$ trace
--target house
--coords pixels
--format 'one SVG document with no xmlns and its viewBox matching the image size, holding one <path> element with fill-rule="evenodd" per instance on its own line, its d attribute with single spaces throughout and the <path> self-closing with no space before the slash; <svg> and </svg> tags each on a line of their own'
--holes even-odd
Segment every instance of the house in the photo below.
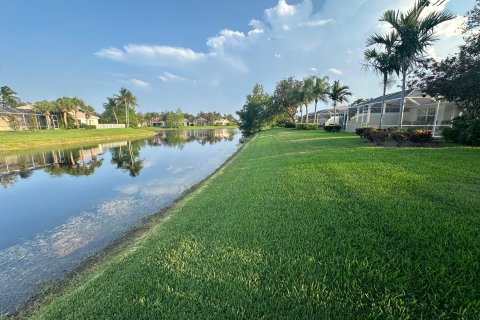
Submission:
<svg viewBox="0 0 480 320">
<path fill-rule="evenodd" d="M 385 107 L 382 118 L 382 105 L 383 97 L 381 96 L 358 105 L 349 107 L 342 115 L 344 129 L 350 132 L 354 132 L 356 128 L 371 126 L 379 127 L 381 120 L 384 128 L 392 127 L 413 128 L 431 130 L 434 136 L 440 136 L 443 129 L 449 127 L 451 122 L 452 118 L 459 116 L 460 111 L 454 103 L 438 100 L 424 94 L 419 90 L 414 89 L 406 91 L 404 99 L 404 105 L 403 110 L 400 110 L 401 92 L 396 92 L 385 96 Z"/>
<path fill-rule="evenodd" d="M 318 110 L 316 114 L 316 121 L 318 125 L 318 126 L 322 126 L 332 124 L 334 123 L 334 109 L 332 108 L 328 109 Z M 345 110 L 349 108 L 348 106 L 338 106 L 336 107 L 337 117 L 335 118 L 335 122 L 338 124 L 340 121 L 340 116 L 344 111 Z M 309 123 L 314 123 L 315 119 L 315 112 L 311 112 L 308 117 Z M 302 122 L 306 122 L 306 115 L 303 115 L 303 117 L 298 117 L 297 121 Z"/>
<path fill-rule="evenodd" d="M 79 122 L 81 124 L 86 125 L 93 126 L 97 127 L 99 123 L 99 117 L 92 114 L 89 114 L 82 111 L 77 111 L 76 113 L 72 111 L 70 111 L 69 114 L 76 118 Z"/>
<path fill-rule="evenodd" d="M 215 126 L 223 126 L 228 125 L 229 121 L 225 119 L 222 118 L 222 119 L 215 120 L 214 123 Z"/>
<path fill-rule="evenodd" d="M 160 118 L 155 118 L 150 121 L 149 126 L 158 127 L 164 127 L 166 125 L 165 121 L 164 121 Z"/>
<path fill-rule="evenodd" d="M 204 126 L 208 125 L 208 123 L 207 119 L 206 119 L 202 117 L 198 117 L 194 120 L 194 124 L 197 126 Z"/>
<path fill-rule="evenodd" d="M 14 108 L 4 107 L 0 107 L 0 131 L 8 131 L 12 130 L 8 123 L 7 116 L 13 115 L 18 121 L 20 131 L 21 130 L 29 130 L 35 124 L 38 129 L 45 129 L 47 126 L 46 116 L 40 113 L 33 112 L 33 107 L 30 105 L 22 107 Z"/>
</svg>

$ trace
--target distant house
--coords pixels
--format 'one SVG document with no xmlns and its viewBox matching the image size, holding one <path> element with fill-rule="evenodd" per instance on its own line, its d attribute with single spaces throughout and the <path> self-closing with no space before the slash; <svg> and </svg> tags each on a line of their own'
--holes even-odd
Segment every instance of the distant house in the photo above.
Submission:
<svg viewBox="0 0 480 320">
<path fill-rule="evenodd" d="M 156 119 L 152 119 L 149 125 L 155 127 L 164 127 L 166 125 L 165 121 L 161 120 L 163 119 L 157 118 Z"/>
<path fill-rule="evenodd" d="M 77 111 L 76 114 L 72 111 L 68 113 L 74 117 L 76 116 L 77 119 L 80 123 L 81 124 L 93 126 L 98 126 L 99 122 L 99 117 L 91 114 L 88 114 L 82 111 Z"/>
<path fill-rule="evenodd" d="M 221 118 L 223 119 L 219 119 L 214 121 L 214 125 L 219 126 L 224 126 L 229 124 L 229 121 L 225 119 Z"/>
<path fill-rule="evenodd" d="M 198 117 L 194 120 L 194 124 L 197 126 L 204 126 L 208 125 L 208 123 L 207 119 L 206 119 L 202 117 Z"/>
<path fill-rule="evenodd" d="M 194 124 L 194 120 L 190 119 L 188 119 L 184 118 L 183 121 L 183 125 L 186 126 L 190 126 Z"/>
</svg>

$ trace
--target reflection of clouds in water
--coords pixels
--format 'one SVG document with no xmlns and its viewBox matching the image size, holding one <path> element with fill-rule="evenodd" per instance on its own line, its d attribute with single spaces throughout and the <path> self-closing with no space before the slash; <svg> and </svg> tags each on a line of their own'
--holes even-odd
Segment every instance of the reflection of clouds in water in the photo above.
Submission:
<svg viewBox="0 0 480 320">
<path fill-rule="evenodd" d="M 151 168 L 157 165 L 158 164 L 154 161 L 149 160 L 145 160 L 143 163 L 143 169 L 146 169 Z"/>
<path fill-rule="evenodd" d="M 172 174 L 176 174 L 187 170 L 191 170 L 195 168 L 192 166 L 183 166 L 170 165 L 166 170 Z"/>
</svg>

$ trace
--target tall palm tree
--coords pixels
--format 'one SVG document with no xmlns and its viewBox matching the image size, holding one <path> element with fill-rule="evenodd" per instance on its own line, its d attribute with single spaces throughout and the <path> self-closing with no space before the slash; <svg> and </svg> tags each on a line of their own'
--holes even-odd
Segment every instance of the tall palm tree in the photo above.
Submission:
<svg viewBox="0 0 480 320">
<path fill-rule="evenodd" d="M 406 82 L 406 78 L 411 68 L 422 54 L 426 54 L 426 49 L 436 41 L 435 28 L 442 23 L 455 18 L 455 15 L 448 11 L 432 12 L 423 16 L 424 9 L 429 6 L 430 2 L 426 0 L 417 0 L 413 8 L 404 13 L 399 11 L 391 10 L 385 12 L 380 19 L 380 21 L 387 22 L 398 35 L 397 53 L 399 58 L 400 67 L 400 71 L 402 75 L 402 90 L 400 108 L 400 115 L 403 114 Z M 402 123 L 402 116 L 399 116 L 399 127 Z"/>
<path fill-rule="evenodd" d="M 111 110 L 113 114 L 117 124 L 119 123 L 116 111 L 117 105 L 115 98 L 113 98 L 109 97 L 108 99 L 107 97 L 107 102 L 103 104 L 105 110 Z"/>
<path fill-rule="evenodd" d="M 308 105 L 314 100 L 313 90 L 314 90 L 315 81 L 313 77 L 308 77 L 303 80 L 302 87 L 299 93 L 300 97 L 299 98 L 301 102 L 305 105 L 306 113 L 306 123 L 310 122 L 309 121 Z"/>
<path fill-rule="evenodd" d="M 0 96 L 3 108 L 4 107 L 9 107 L 13 108 L 18 106 L 20 104 L 20 100 L 16 95 L 18 94 L 8 86 L 3 86 L 1 87 L 0 88 Z"/>
<path fill-rule="evenodd" d="M 314 123 L 317 123 L 317 103 L 320 101 L 326 103 L 328 98 L 329 90 L 328 77 L 324 77 L 322 78 L 315 76 L 313 78 L 314 84 L 312 92 L 312 95 L 314 99 L 315 104 L 314 119 Z"/>
<path fill-rule="evenodd" d="M 63 98 L 58 98 L 55 102 L 56 105 L 59 111 L 63 113 L 64 125 L 64 129 L 68 129 L 68 125 L 67 116 L 68 112 L 75 109 L 75 101 L 71 98 L 65 97 L 61 97 Z"/>
<path fill-rule="evenodd" d="M 379 52 L 374 49 L 367 49 L 364 54 L 365 63 L 364 66 L 366 70 L 371 69 L 375 72 L 383 76 L 383 85 L 382 108 L 380 118 L 379 128 L 382 128 L 383 124 L 383 119 L 386 107 L 385 100 L 387 85 L 388 87 L 389 77 L 394 73 L 399 74 L 400 68 L 399 60 L 395 50 L 398 36 L 394 31 L 387 34 L 375 34 L 367 40 L 367 46 L 379 45 L 384 47 L 385 52 Z"/>
<path fill-rule="evenodd" d="M 120 90 L 120 94 L 119 95 L 115 95 L 115 100 L 117 104 L 117 105 L 122 106 L 125 108 L 125 122 L 127 129 L 129 126 L 129 111 L 130 107 L 135 108 L 136 105 L 137 107 L 137 100 L 135 96 L 129 90 L 125 88 L 121 88 Z"/>
<path fill-rule="evenodd" d="M 334 110 L 334 119 L 333 121 L 335 125 L 336 123 L 336 110 L 337 102 L 341 103 L 350 101 L 348 99 L 349 96 L 352 96 L 352 94 L 349 90 L 349 86 L 341 86 L 340 81 L 336 80 L 330 88 L 329 97 L 333 102 Z"/>
<path fill-rule="evenodd" d="M 43 101 L 36 102 L 33 109 L 35 112 L 39 112 L 43 114 L 45 116 L 46 120 L 47 129 L 50 129 L 51 125 L 51 121 L 50 116 L 53 111 L 54 111 L 55 107 L 54 108 L 54 103 L 51 102 L 46 100 L 41 100 Z"/>
</svg>

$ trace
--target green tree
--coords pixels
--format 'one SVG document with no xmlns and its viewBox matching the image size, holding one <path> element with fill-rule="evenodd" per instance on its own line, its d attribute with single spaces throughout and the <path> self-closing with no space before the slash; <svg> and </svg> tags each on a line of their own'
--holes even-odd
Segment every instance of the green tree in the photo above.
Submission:
<svg viewBox="0 0 480 320">
<path fill-rule="evenodd" d="M 301 92 L 302 85 L 302 81 L 297 80 L 292 77 L 278 81 L 272 97 L 272 104 L 270 110 L 270 114 L 273 115 L 286 114 L 294 123 L 298 107 L 302 105 L 303 101 L 300 100 L 299 92 Z"/>
<path fill-rule="evenodd" d="M 240 122 L 239 127 L 242 132 L 243 136 L 249 136 L 261 130 L 263 126 L 268 115 L 268 111 L 271 104 L 271 98 L 268 94 L 264 92 L 262 85 L 256 84 L 253 89 L 251 94 L 248 95 L 245 104 L 240 111 L 237 111 L 238 116 L 239 114 Z"/>
<path fill-rule="evenodd" d="M 364 66 L 366 70 L 371 70 L 383 76 L 383 85 L 382 108 L 380 116 L 379 128 L 382 128 L 383 124 L 383 119 L 386 107 L 385 97 L 387 88 L 389 83 L 389 77 L 395 73 L 398 75 L 400 71 L 400 66 L 398 57 L 395 50 L 395 46 L 398 40 L 398 36 L 394 31 L 387 34 L 375 34 L 367 40 L 367 46 L 375 45 L 384 47 L 384 52 L 379 52 L 374 49 L 367 49 L 364 54 L 364 59 L 365 61 Z"/>
<path fill-rule="evenodd" d="M 404 13 L 399 11 L 391 10 L 385 12 L 380 19 L 380 21 L 387 22 L 398 36 L 398 41 L 396 45 L 396 51 L 400 66 L 400 71 L 402 75 L 402 89 L 400 111 L 403 114 L 406 85 L 406 79 L 411 69 L 419 59 L 422 54 L 426 53 L 426 49 L 437 40 L 435 33 L 435 27 L 446 21 L 453 19 L 456 16 L 448 11 L 432 12 L 423 17 L 422 14 L 426 7 L 430 6 L 430 2 L 426 0 L 418 0 L 415 4 L 413 8 Z M 399 116 L 399 127 L 402 123 L 402 118 Z"/>
<path fill-rule="evenodd" d="M 349 90 L 349 86 L 341 86 L 340 81 L 336 80 L 333 84 L 330 89 L 329 96 L 330 100 L 333 102 L 334 112 L 334 119 L 333 121 L 335 125 L 336 123 L 336 109 L 337 103 L 341 103 L 348 102 L 348 97 L 353 95 L 352 94 Z"/>
<path fill-rule="evenodd" d="M 174 112 L 168 112 L 166 116 L 166 123 L 167 127 L 172 128 L 179 128 L 183 126 L 184 118 L 184 116 L 180 109 L 178 109 Z"/>
<path fill-rule="evenodd" d="M 315 84 L 315 82 L 314 78 L 310 76 L 303 79 L 301 90 L 298 92 L 299 96 L 299 100 L 305 105 L 306 115 L 306 123 L 310 122 L 309 121 L 309 117 L 308 106 L 315 98 L 313 92 Z M 301 105 L 300 108 L 302 108 Z"/>
<path fill-rule="evenodd" d="M 51 117 L 50 119 L 51 113 L 55 112 L 55 107 L 56 107 L 54 103 L 46 100 L 42 100 L 42 101 L 35 102 L 33 110 L 36 112 L 42 113 L 45 116 L 46 120 L 47 129 L 51 129 Z"/>
<path fill-rule="evenodd" d="M 69 125 L 68 124 L 67 116 L 70 111 L 74 111 L 77 107 L 76 105 L 76 101 L 72 98 L 66 97 L 61 97 L 63 98 L 59 98 L 55 101 L 56 107 L 59 111 L 63 113 L 64 127 L 64 129 L 68 129 Z"/>
<path fill-rule="evenodd" d="M 118 108 L 119 108 L 114 97 L 109 97 L 108 99 L 107 97 L 107 102 L 103 104 L 103 106 L 105 110 L 102 114 L 101 117 L 101 121 L 104 123 L 109 123 L 116 122 L 116 124 L 119 124 L 118 113 Z"/>
<path fill-rule="evenodd" d="M 314 99 L 315 104 L 314 119 L 314 123 L 317 123 L 317 105 L 319 101 L 326 103 L 328 99 L 329 90 L 328 77 L 324 77 L 322 78 L 315 76 L 313 76 L 313 80 L 314 82 L 312 94 Z"/>
<path fill-rule="evenodd" d="M 3 118 L 7 123 L 11 130 L 15 131 L 15 132 L 19 130 L 20 128 L 20 124 L 18 119 L 15 115 L 11 114 L 6 114 Z"/>
<path fill-rule="evenodd" d="M 17 93 L 9 87 L 7 86 L 3 86 L 1 87 L 0 88 L 0 96 L 1 102 L 3 107 L 7 107 L 14 108 L 20 105 L 20 100 L 17 96 Z"/>
<path fill-rule="evenodd" d="M 132 94 L 132 92 L 125 88 L 121 88 L 119 94 L 120 95 L 115 95 L 115 101 L 117 105 L 123 107 L 125 111 L 125 122 L 127 129 L 130 125 L 129 118 L 130 113 L 129 110 L 132 109 L 134 110 L 137 105 L 137 101 L 136 97 Z"/>
</svg>

